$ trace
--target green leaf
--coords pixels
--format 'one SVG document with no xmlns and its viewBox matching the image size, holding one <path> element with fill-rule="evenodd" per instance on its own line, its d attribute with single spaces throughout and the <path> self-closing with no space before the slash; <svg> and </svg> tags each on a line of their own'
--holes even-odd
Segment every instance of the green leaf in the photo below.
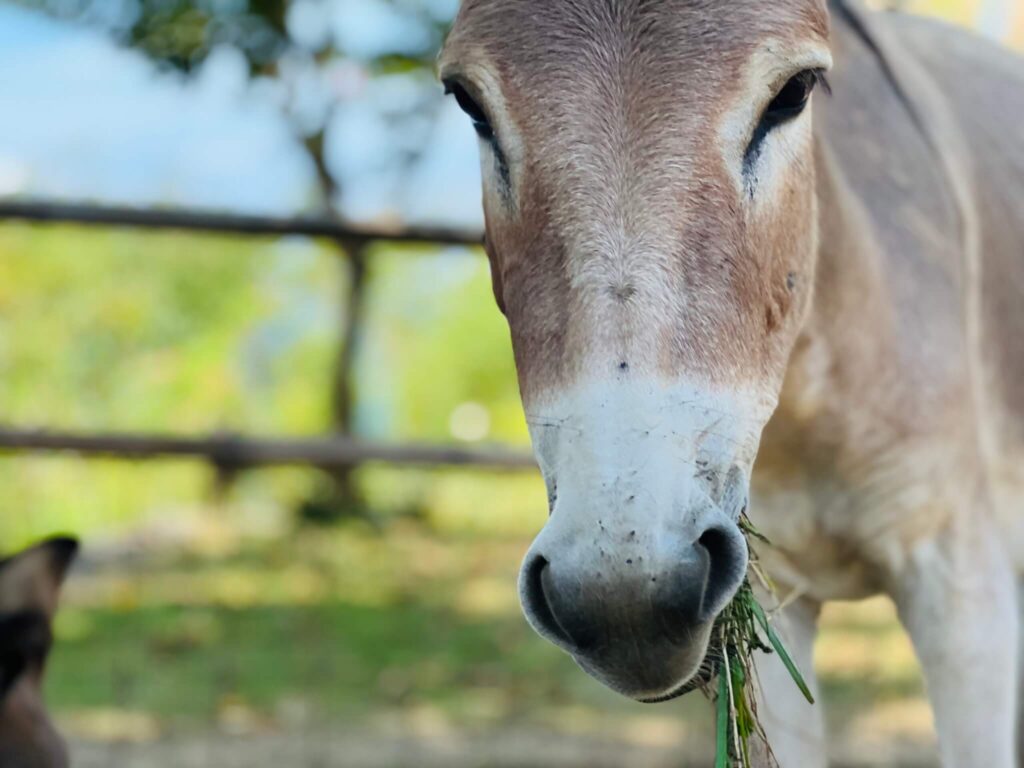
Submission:
<svg viewBox="0 0 1024 768">
<path fill-rule="evenodd" d="M 717 702 L 716 733 L 716 747 L 715 768 L 729 768 L 729 751 L 728 747 L 729 735 L 729 728 L 731 715 L 728 690 L 728 671 L 720 668 Z"/>
<path fill-rule="evenodd" d="M 754 527 L 754 526 L 745 515 L 740 518 L 739 525 L 742 532 L 755 538 L 763 543 L 770 545 L 771 543 L 767 537 Z"/>
<path fill-rule="evenodd" d="M 758 622 L 767 635 L 770 643 L 777 653 L 801 692 L 810 704 L 814 704 L 815 702 L 812 694 L 801 674 L 785 648 L 781 640 L 773 630 L 762 607 L 755 601 L 753 605 L 753 610 Z"/>
</svg>

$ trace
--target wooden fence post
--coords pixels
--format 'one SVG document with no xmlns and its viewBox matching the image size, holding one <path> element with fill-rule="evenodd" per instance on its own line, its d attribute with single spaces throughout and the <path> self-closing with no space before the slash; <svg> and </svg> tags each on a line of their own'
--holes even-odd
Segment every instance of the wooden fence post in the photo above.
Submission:
<svg viewBox="0 0 1024 768">
<path fill-rule="evenodd" d="M 365 252 L 368 244 L 351 239 L 339 238 L 335 240 L 338 250 L 337 257 L 348 265 L 348 290 L 341 309 L 341 334 L 334 369 L 331 393 L 334 429 L 337 434 L 349 438 L 355 437 L 356 393 L 354 375 L 358 344 L 363 318 L 367 272 Z M 330 474 L 334 484 L 329 497 L 307 502 L 300 510 L 304 517 L 327 522 L 347 517 L 370 518 L 370 514 L 355 482 L 353 466 L 334 469 Z"/>
</svg>

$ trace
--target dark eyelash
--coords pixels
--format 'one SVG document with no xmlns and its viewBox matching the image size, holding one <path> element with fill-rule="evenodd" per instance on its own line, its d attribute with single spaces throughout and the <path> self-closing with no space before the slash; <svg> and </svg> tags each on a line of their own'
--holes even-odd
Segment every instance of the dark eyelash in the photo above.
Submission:
<svg viewBox="0 0 1024 768">
<path fill-rule="evenodd" d="M 495 135 L 489 118 L 484 110 L 477 101 L 461 83 L 456 80 L 452 79 L 443 82 L 446 95 L 452 95 L 461 109 L 471 120 L 476 131 L 480 138 L 489 141 L 494 141 Z"/>
<path fill-rule="evenodd" d="M 773 129 L 793 119 L 803 112 L 815 88 L 819 86 L 828 97 L 833 93 L 824 69 L 816 68 L 803 71 L 791 77 L 773 99 L 763 114 L 749 142 L 743 158 L 743 175 L 746 180 L 751 196 L 756 186 L 754 171 L 755 165 L 761 153 L 764 140 Z M 797 108 L 779 109 L 777 114 L 772 114 L 772 108 L 790 85 L 802 77 L 809 81 L 805 98 Z"/>
<path fill-rule="evenodd" d="M 820 68 L 815 68 L 817 69 L 810 70 L 818 87 L 823 91 L 826 96 L 832 96 L 833 92 L 831 84 L 824 69 Z"/>
<path fill-rule="evenodd" d="M 490 145 L 493 152 L 497 171 L 502 184 L 502 188 L 507 195 L 511 187 L 511 180 L 507 160 L 498 140 L 490 120 L 484 109 L 470 93 L 468 89 L 454 77 L 443 81 L 444 90 L 446 95 L 452 95 L 463 112 L 469 116 L 479 137 Z"/>
</svg>

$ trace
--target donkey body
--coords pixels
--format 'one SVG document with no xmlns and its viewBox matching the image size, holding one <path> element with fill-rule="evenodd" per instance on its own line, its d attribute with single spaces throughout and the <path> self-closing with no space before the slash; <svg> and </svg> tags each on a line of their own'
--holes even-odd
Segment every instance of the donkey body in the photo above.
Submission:
<svg viewBox="0 0 1024 768">
<path fill-rule="evenodd" d="M 881 592 L 892 595 L 924 668 L 945 766 L 1014 766 L 1018 616 L 1017 583 L 1024 561 L 1024 245 L 1024 68 L 1020 58 L 949 26 L 904 16 L 869 14 L 846 4 L 833 7 L 833 95 L 815 109 L 820 239 L 814 303 L 793 351 L 777 410 L 765 430 L 753 479 L 752 514 L 780 546 L 766 554 L 772 572 L 803 597 L 788 610 L 789 634 L 801 647 L 801 667 L 811 670 L 815 616 L 825 600 L 854 599 Z M 820 715 L 787 691 L 784 673 L 769 661 L 768 683 L 779 685 L 764 701 L 775 750 L 792 766 L 823 765 L 826 751 Z"/>
<path fill-rule="evenodd" d="M 903 16 L 870 14 L 856 2 L 720 0 L 465 0 L 441 61 L 441 73 L 481 135 L 487 239 L 497 298 L 510 323 L 525 409 L 551 500 L 552 515 L 524 563 L 520 592 L 530 623 L 602 681 L 633 698 L 651 702 L 678 695 L 702 669 L 712 622 L 742 580 L 748 553 L 735 524 L 750 495 L 749 516 L 775 545 L 760 554 L 789 602 L 777 619 L 810 683 L 816 619 L 823 601 L 891 594 L 923 665 L 946 767 L 1016 765 L 1018 578 L 1024 557 L 1024 64 L 1009 53 L 949 27 Z M 809 708 L 773 656 L 760 663 L 761 715 L 782 768 L 812 768 L 828 761 L 820 707 Z M 826 68 L 833 95 L 809 97 Z"/>
</svg>

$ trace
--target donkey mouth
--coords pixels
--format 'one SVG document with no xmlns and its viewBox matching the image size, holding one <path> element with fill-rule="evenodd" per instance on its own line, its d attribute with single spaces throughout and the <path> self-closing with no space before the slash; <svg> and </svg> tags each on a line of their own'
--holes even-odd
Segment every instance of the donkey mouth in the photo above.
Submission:
<svg viewBox="0 0 1024 768">
<path fill-rule="evenodd" d="M 664 694 L 637 699 L 640 703 L 649 704 L 663 703 L 683 696 L 696 690 L 704 690 L 712 683 L 718 671 L 718 661 L 709 651 L 695 674 L 674 689 Z"/>
<path fill-rule="evenodd" d="M 678 642 L 679 638 L 657 633 L 644 636 L 636 632 L 603 638 L 585 648 L 575 648 L 570 654 L 584 672 L 618 693 L 641 703 L 657 703 L 676 698 L 696 689 L 700 689 L 713 679 L 717 666 L 707 644 L 710 626 L 691 626 L 687 642 Z"/>
</svg>

